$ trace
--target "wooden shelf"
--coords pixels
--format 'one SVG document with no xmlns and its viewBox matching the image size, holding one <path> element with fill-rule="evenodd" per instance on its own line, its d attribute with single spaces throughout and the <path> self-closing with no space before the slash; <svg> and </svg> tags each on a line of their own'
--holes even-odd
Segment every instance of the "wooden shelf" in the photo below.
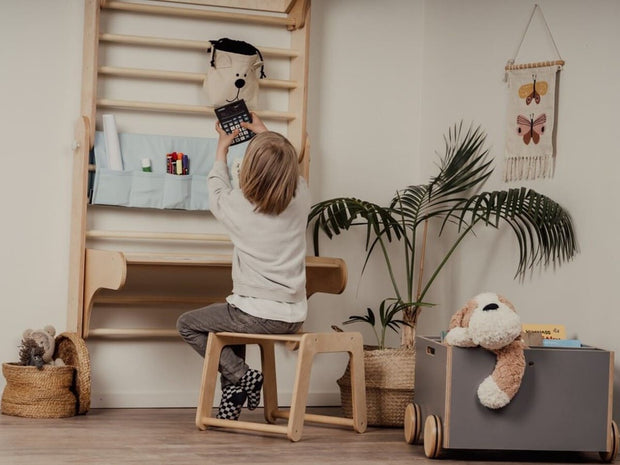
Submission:
<svg viewBox="0 0 620 465">
<path fill-rule="evenodd" d="M 284 79 L 262 79 L 258 84 L 288 98 L 288 108 L 266 108 L 256 112 L 262 119 L 286 123 L 286 135 L 299 154 L 301 173 L 309 179 L 309 142 L 306 131 L 309 46 L 310 0 L 172 0 L 164 2 L 151 1 L 84 0 L 84 25 L 80 116 L 76 124 L 74 145 L 68 310 L 68 329 L 88 337 L 91 313 L 94 300 L 106 305 L 162 305 L 173 303 L 198 304 L 222 301 L 232 290 L 231 259 L 229 255 L 130 252 L 89 248 L 87 241 L 92 245 L 109 239 L 116 240 L 119 247 L 128 241 L 141 240 L 156 248 L 163 242 L 196 241 L 226 243 L 229 239 L 217 234 L 168 233 L 119 231 L 87 231 L 88 180 L 92 166 L 88 158 L 94 144 L 97 114 L 111 109 L 141 113 L 150 112 L 213 117 L 213 107 L 152 101 L 139 101 L 138 97 L 120 100 L 105 94 L 108 88 L 98 82 L 108 77 L 142 80 L 168 80 L 179 85 L 202 83 L 203 76 L 194 69 L 161 70 L 161 60 L 146 60 L 141 69 L 129 67 L 112 53 L 99 53 L 107 47 L 115 51 L 132 47 L 150 47 L 163 49 L 164 54 L 189 51 L 204 53 L 212 47 L 202 34 L 195 33 L 185 38 L 142 36 L 143 28 L 126 27 L 122 34 L 111 26 L 116 18 L 124 16 L 130 19 L 139 15 L 145 23 L 158 22 L 175 17 L 174 23 L 203 21 L 206 27 L 213 22 L 247 24 L 254 30 L 266 30 L 271 37 L 274 27 L 289 31 L 276 47 L 259 47 L 264 58 L 277 60 L 290 70 Z M 346 283 L 346 267 L 340 259 L 307 257 L 307 296 L 316 292 L 341 293 Z M 136 337 L 168 337 L 174 330 L 98 328 L 91 334 L 105 337 L 126 334 Z M 152 284 L 168 273 L 189 278 L 175 287 Z M 194 276 L 203 286 L 194 289 Z M 151 29 L 174 31 L 180 28 L 176 27 Z M 105 248 L 115 247 L 106 243 Z"/>
<path fill-rule="evenodd" d="M 174 287 L 154 289 L 151 294 L 142 296 L 133 294 L 125 295 L 121 292 L 112 294 L 107 293 L 100 302 L 104 304 L 114 304 L 137 305 L 154 300 L 162 303 L 193 303 L 222 302 L 232 291 L 232 256 L 224 254 L 210 254 L 143 252 L 125 252 L 91 249 L 86 249 L 85 272 L 84 311 L 82 334 L 86 338 L 89 334 L 89 323 L 93 305 L 97 298 L 97 294 L 103 289 L 119 291 L 125 287 L 128 276 L 139 275 L 142 270 L 163 269 L 167 267 L 182 267 L 196 273 L 216 273 L 218 278 L 210 283 L 208 296 L 187 295 L 176 293 Z M 344 290 L 347 280 L 347 271 L 344 261 L 337 258 L 308 256 L 306 260 L 306 292 L 308 297 L 317 292 L 339 294 Z M 111 335 L 119 335 L 119 329 L 109 333 L 102 332 L 94 333 L 100 336 Z M 128 336 L 135 335 L 135 330 L 128 329 Z"/>
</svg>

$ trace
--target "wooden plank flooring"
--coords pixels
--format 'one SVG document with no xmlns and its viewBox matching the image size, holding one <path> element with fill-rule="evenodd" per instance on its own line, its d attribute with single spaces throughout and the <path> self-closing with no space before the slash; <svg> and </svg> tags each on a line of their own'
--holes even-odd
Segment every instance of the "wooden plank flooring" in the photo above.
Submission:
<svg viewBox="0 0 620 465">
<path fill-rule="evenodd" d="M 301 442 L 293 443 L 282 437 L 211 429 L 203 432 L 194 427 L 195 409 L 93 409 L 86 415 L 63 419 L 45 420 L 0 415 L 0 465 L 129 465 L 260 464 L 338 464 L 441 465 L 483 463 L 508 465 L 518 463 L 600 463 L 597 454 L 570 454 L 449 451 L 441 461 L 426 459 L 422 446 L 405 443 L 402 429 L 369 427 L 366 433 L 359 435 L 350 430 L 320 425 L 306 424 Z M 251 412 L 244 410 L 242 420 L 262 421 L 262 409 Z M 323 409 L 311 408 L 310 413 L 338 414 L 335 408 Z"/>
</svg>

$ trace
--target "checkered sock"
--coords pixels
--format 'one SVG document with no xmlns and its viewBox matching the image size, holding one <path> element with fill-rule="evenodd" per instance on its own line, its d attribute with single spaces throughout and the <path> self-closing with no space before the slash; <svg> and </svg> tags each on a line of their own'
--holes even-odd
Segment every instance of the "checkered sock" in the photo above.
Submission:
<svg viewBox="0 0 620 465">
<path fill-rule="evenodd" d="M 240 415 L 242 406 L 246 399 L 247 395 L 245 391 L 238 385 L 229 385 L 223 388 L 221 402 L 216 418 L 230 420 L 238 420 Z"/>
<path fill-rule="evenodd" d="M 260 394 L 263 383 L 263 376 L 261 372 L 253 369 L 249 369 L 240 380 L 238 384 L 244 390 L 247 395 L 248 403 L 248 409 L 253 410 L 258 407 L 260 400 Z"/>
</svg>

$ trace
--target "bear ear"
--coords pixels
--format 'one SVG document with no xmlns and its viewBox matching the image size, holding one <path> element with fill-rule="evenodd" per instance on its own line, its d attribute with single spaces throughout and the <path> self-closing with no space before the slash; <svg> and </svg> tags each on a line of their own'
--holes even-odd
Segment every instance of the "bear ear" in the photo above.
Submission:
<svg viewBox="0 0 620 465">
<path fill-rule="evenodd" d="M 232 66 L 232 60 L 230 55 L 226 53 L 223 53 L 218 51 L 215 58 L 214 62 L 214 66 L 216 69 L 225 68 L 231 68 Z"/>
<path fill-rule="evenodd" d="M 23 332 L 22 337 L 25 339 L 29 338 L 31 335 L 33 330 L 31 329 L 27 329 Z"/>
<path fill-rule="evenodd" d="M 56 332 L 55 328 L 51 325 L 47 325 L 42 329 L 51 336 L 55 336 Z"/>
</svg>

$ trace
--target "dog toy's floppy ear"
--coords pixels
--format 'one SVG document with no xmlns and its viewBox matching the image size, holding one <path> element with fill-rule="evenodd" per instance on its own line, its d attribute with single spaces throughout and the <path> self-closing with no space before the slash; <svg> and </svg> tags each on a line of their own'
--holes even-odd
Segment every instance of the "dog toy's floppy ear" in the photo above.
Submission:
<svg viewBox="0 0 620 465">
<path fill-rule="evenodd" d="M 448 333 L 446 335 L 444 340 L 447 344 L 460 347 L 474 347 L 478 345 L 473 341 L 469 332 L 469 321 L 476 304 L 473 300 L 470 300 L 465 307 L 462 308 L 451 317 Z"/>
</svg>

